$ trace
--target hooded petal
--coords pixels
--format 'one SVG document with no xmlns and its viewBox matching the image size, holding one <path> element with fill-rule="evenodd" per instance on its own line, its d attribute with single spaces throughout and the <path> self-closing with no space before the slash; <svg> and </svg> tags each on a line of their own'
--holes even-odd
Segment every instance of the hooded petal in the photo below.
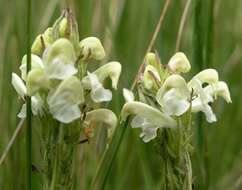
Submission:
<svg viewBox="0 0 242 190">
<path fill-rule="evenodd" d="M 15 73 L 12 73 L 12 84 L 16 91 L 19 95 L 19 96 L 24 97 L 26 95 L 27 91 L 26 87 L 24 83 L 20 77 Z"/>
<path fill-rule="evenodd" d="M 105 56 L 105 52 L 103 47 L 99 39 L 95 37 L 87 37 L 80 42 L 80 46 L 82 50 L 82 55 L 83 53 L 84 58 L 91 58 L 97 60 L 102 60 Z"/>
<path fill-rule="evenodd" d="M 205 87 L 204 91 L 206 92 L 204 93 L 210 94 L 212 96 L 221 96 L 227 103 L 231 103 L 232 102 L 230 94 L 229 89 L 226 83 L 222 81 L 220 81 L 213 86 L 209 85 Z"/>
<path fill-rule="evenodd" d="M 89 73 L 88 71 L 88 75 L 91 86 L 91 98 L 92 98 L 94 102 L 99 102 L 110 101 L 112 98 L 112 92 L 109 90 L 104 88 L 100 82 L 99 81 L 97 77 L 94 73 Z"/>
<path fill-rule="evenodd" d="M 178 89 L 181 93 L 182 95 L 183 93 L 185 97 L 190 96 L 190 92 L 186 83 L 185 79 L 179 75 L 175 74 L 171 75 L 164 81 L 164 82 L 162 86 L 158 91 L 156 96 L 159 101 L 159 98 L 163 96 L 165 92 L 166 92 L 171 89 L 174 88 Z"/>
<path fill-rule="evenodd" d="M 150 106 L 144 103 L 139 102 L 135 101 L 131 101 L 133 102 L 128 102 L 124 104 L 121 114 L 122 121 L 123 120 L 124 120 L 130 115 L 138 115 L 141 117 L 147 118 L 151 123 L 152 125 L 156 125 L 159 127 L 172 127 L 170 128 L 176 127 L 176 123 L 174 119 L 173 119 L 169 116 Z"/>
<path fill-rule="evenodd" d="M 93 121 L 96 122 L 101 123 L 105 123 L 107 125 L 108 129 L 108 136 L 111 137 L 116 127 L 117 123 L 117 118 L 115 114 L 110 110 L 100 108 L 102 109 L 96 109 L 92 111 L 88 112 L 87 112 L 85 120 L 85 124 L 88 125 Z"/>
<path fill-rule="evenodd" d="M 206 83 L 210 84 L 214 84 L 218 82 L 219 79 L 217 71 L 214 69 L 206 69 L 200 72 L 196 75 L 189 81 L 188 86 L 192 88 L 196 88 L 197 82 L 198 81 L 202 84 Z"/>
<path fill-rule="evenodd" d="M 117 86 L 121 72 L 121 70 L 122 68 L 120 63 L 118 62 L 110 62 L 102 66 L 93 72 L 97 77 L 98 79 L 101 83 L 108 77 L 112 80 L 112 87 L 115 89 L 117 89 Z M 89 89 L 91 88 L 91 84 L 90 81 L 89 76 L 85 76 L 82 81 L 85 89 Z"/>
<path fill-rule="evenodd" d="M 179 52 L 177 53 L 171 57 L 170 61 L 169 61 L 168 65 L 171 70 L 176 73 L 186 73 L 190 71 L 191 67 L 190 63 L 185 54 L 181 52 Z"/>
</svg>

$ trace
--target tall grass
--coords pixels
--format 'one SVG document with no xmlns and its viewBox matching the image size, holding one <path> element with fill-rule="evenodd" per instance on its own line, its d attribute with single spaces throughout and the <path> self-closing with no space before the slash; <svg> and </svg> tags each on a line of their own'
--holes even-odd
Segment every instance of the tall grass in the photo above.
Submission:
<svg viewBox="0 0 242 190">
<path fill-rule="evenodd" d="M 195 189 L 207 190 L 204 176 L 205 162 L 204 156 L 209 154 L 209 163 L 206 167 L 208 172 L 210 189 L 241 189 L 242 185 L 239 181 L 241 177 L 241 158 L 238 153 L 242 151 L 241 132 L 242 97 L 241 86 L 242 59 L 241 55 L 242 39 L 241 35 L 242 1 L 228 1 L 224 0 L 210 1 L 192 0 L 189 15 L 184 26 L 181 43 L 179 49 L 187 54 L 191 61 L 193 74 L 203 67 L 212 66 L 219 70 L 221 79 L 227 81 L 230 87 L 233 103 L 225 106 L 221 100 L 215 106 L 218 122 L 210 126 L 204 123 L 199 129 L 197 125 L 196 130 L 206 130 L 202 137 L 194 134 L 194 141 L 198 143 L 201 151 L 192 157 Z M 142 0 L 92 0 L 88 1 L 70 0 L 69 4 L 74 10 L 77 17 L 81 38 L 91 35 L 99 36 L 110 49 L 109 57 L 121 62 L 123 66 L 123 72 L 119 88 L 110 107 L 114 109 L 117 114 L 120 110 L 123 100 L 121 93 L 122 88 L 131 86 L 144 55 L 160 14 L 160 9 L 165 1 L 156 0 L 152 1 Z M 22 57 L 26 52 L 26 5 L 22 1 L 14 0 L 10 1 L 0 0 L 0 107 L 0 155 L 4 151 L 18 124 L 17 113 L 21 107 L 10 81 L 12 71 L 19 73 L 18 68 Z M 121 145 L 106 181 L 105 189 L 159 189 L 160 183 L 159 179 L 160 173 L 159 159 L 156 155 L 151 144 L 144 144 L 138 137 L 138 131 L 132 130 L 128 126 Z M 21 130 L 0 169 L 0 189 L 25 189 L 26 158 L 25 135 L 24 130 Z M 89 144 L 80 145 L 76 159 L 77 171 L 77 178 L 75 184 L 76 189 L 88 189 L 94 176 L 103 154 L 105 144 L 102 140 L 106 133 L 101 130 Z M 166 63 L 168 59 L 174 52 L 180 22 L 186 0 L 172 1 L 154 47 L 161 56 L 162 62 Z M 35 0 L 32 5 L 33 9 L 31 33 L 32 37 L 41 32 L 58 17 L 66 1 L 59 1 Z M 33 134 L 32 151 L 32 162 L 36 168 L 32 173 L 32 189 L 41 189 L 41 184 L 38 177 L 42 167 L 39 157 L 38 140 L 38 126 L 32 126 Z M 208 150 L 204 151 L 204 141 L 205 137 Z"/>
</svg>

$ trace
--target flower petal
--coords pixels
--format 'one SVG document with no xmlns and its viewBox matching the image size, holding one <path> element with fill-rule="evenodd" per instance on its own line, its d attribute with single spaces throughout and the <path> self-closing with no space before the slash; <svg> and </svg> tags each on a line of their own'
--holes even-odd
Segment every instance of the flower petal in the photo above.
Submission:
<svg viewBox="0 0 242 190">
<path fill-rule="evenodd" d="M 121 70 L 122 68 L 120 63 L 118 62 L 113 62 L 115 61 L 111 62 L 110 62 L 102 66 L 93 72 L 97 77 L 98 79 L 101 83 L 108 77 L 112 80 L 112 87 L 115 89 L 117 89 L 117 86 L 121 72 Z M 91 88 L 90 79 L 89 81 L 89 76 L 85 76 L 82 81 L 85 89 L 89 89 Z"/>
<path fill-rule="evenodd" d="M 108 137 L 111 137 L 116 127 L 117 123 L 117 119 L 116 115 L 110 110 L 106 109 L 99 108 L 101 109 L 96 109 L 92 111 L 88 112 L 87 112 L 85 120 L 85 124 L 89 125 L 91 121 L 98 122 L 100 123 L 101 122 L 106 124 L 108 128 Z"/>
<path fill-rule="evenodd" d="M 171 57 L 171 58 L 168 64 L 169 68 L 174 72 L 179 73 L 186 73 L 190 71 L 191 67 L 190 63 L 185 54 L 181 52 L 179 52 L 177 53 Z"/>
<path fill-rule="evenodd" d="M 179 96 L 179 94 L 176 89 L 170 89 L 163 97 L 162 102 L 162 106 L 163 110 L 166 114 L 171 115 L 179 116 L 186 112 L 189 109 L 190 105 L 189 101 L 185 98 L 181 96 Z"/>
<path fill-rule="evenodd" d="M 26 118 L 26 104 L 23 104 L 21 109 L 17 116 L 19 117 L 17 118 Z"/>
<path fill-rule="evenodd" d="M 212 86 L 210 85 L 206 86 L 204 90 L 205 92 L 206 93 L 216 97 L 217 96 L 221 96 L 227 103 L 231 103 L 232 102 L 230 94 L 229 89 L 226 83 L 222 81 L 219 81 L 219 82 Z"/>
<path fill-rule="evenodd" d="M 39 89 L 44 89 L 49 87 L 49 81 L 42 68 L 38 68 L 40 69 L 35 69 L 30 71 L 27 76 L 26 84 L 27 88 L 27 93 L 28 95 L 32 95 L 36 93 Z"/>
<path fill-rule="evenodd" d="M 75 63 L 76 58 L 74 48 L 70 41 L 66 39 L 62 38 L 57 40 L 45 51 L 43 58 L 44 62 L 45 74 L 51 79 L 61 79 L 59 80 L 65 79 L 77 73 L 77 70 L 74 65 Z"/>
<path fill-rule="evenodd" d="M 67 78 L 77 73 L 77 70 L 72 62 L 68 63 L 63 63 L 62 60 L 63 59 L 57 58 L 55 59 L 54 59 L 50 65 L 45 68 L 45 72 L 49 79 L 57 79 L 62 80 Z"/>
<path fill-rule="evenodd" d="M 203 103 L 201 99 L 199 98 L 201 97 L 198 97 L 192 101 L 192 109 L 191 111 L 195 113 L 200 111 L 204 112 L 205 116 L 206 116 L 206 120 L 210 123 L 212 122 L 216 122 L 217 121 L 216 116 L 213 112 L 211 107 L 207 104 L 209 103 L 204 104 L 206 103 Z"/>
<path fill-rule="evenodd" d="M 169 116 L 150 106 L 144 103 L 139 102 L 135 101 L 131 101 L 133 102 L 128 102 L 124 104 L 121 114 L 122 121 L 123 120 L 125 120 L 130 114 L 138 115 L 141 117 L 147 118 L 151 123 L 152 125 L 156 125 L 159 127 L 170 127 L 172 128 L 177 126 L 176 121 Z"/>
<path fill-rule="evenodd" d="M 60 83 L 60 84 L 56 90 L 52 92 L 50 92 L 47 98 L 47 102 L 49 106 L 50 112 L 52 113 L 53 117 L 60 121 L 64 123 L 69 123 L 80 117 L 80 111 L 78 105 L 84 102 L 84 96 L 82 86 L 80 81 L 79 81 L 77 77 L 71 76 Z"/>
<path fill-rule="evenodd" d="M 123 95 L 126 102 L 130 102 L 134 101 L 134 96 L 133 92 L 125 88 L 123 88 Z"/>
<path fill-rule="evenodd" d="M 80 46 L 82 50 L 82 54 L 84 55 L 84 58 L 92 58 L 98 60 L 102 60 L 105 56 L 105 52 L 103 47 L 99 39 L 95 37 L 87 37 L 80 42 Z"/>
<path fill-rule="evenodd" d="M 112 98 L 112 92 L 109 90 L 104 88 L 100 82 L 99 81 L 97 77 L 94 73 L 89 73 L 88 71 L 88 76 L 90 81 L 91 87 L 91 98 L 92 98 L 94 102 L 99 102 L 110 101 Z"/>
<path fill-rule="evenodd" d="M 12 73 L 12 84 L 18 94 L 22 97 L 24 97 L 26 95 L 27 91 L 26 87 L 24 83 L 20 77 L 15 73 Z"/>
<path fill-rule="evenodd" d="M 141 117 L 138 115 L 136 115 L 132 120 L 131 124 L 132 128 L 140 128 L 142 129 L 142 133 L 140 134 L 140 138 L 143 138 L 143 141 L 146 143 L 153 139 L 157 136 L 157 131 L 159 127 L 155 125 L 152 125 L 152 121 L 151 123 L 147 118 Z"/>
<path fill-rule="evenodd" d="M 54 118 L 63 123 L 70 123 L 75 120 L 79 118 L 80 118 L 81 114 L 80 110 L 78 106 L 79 105 L 65 105 L 61 106 L 57 107 L 59 108 L 55 107 L 53 110 L 53 107 L 51 111 Z"/>
</svg>

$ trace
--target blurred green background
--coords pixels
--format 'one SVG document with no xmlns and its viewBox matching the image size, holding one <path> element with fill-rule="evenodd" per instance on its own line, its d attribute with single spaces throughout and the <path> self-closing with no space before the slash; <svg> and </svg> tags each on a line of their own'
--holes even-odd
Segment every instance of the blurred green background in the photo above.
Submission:
<svg viewBox="0 0 242 190">
<path fill-rule="evenodd" d="M 194 118 L 199 123 L 194 125 L 194 151 L 192 157 L 195 189 L 230 190 L 242 189 L 242 89 L 242 0 L 192 0 L 184 28 L 180 50 L 185 52 L 191 62 L 192 68 L 190 74 L 194 74 L 203 68 L 210 67 L 216 68 L 220 74 L 220 80 L 226 81 L 229 85 L 233 103 L 228 105 L 221 99 L 213 106 L 219 121 L 213 125 Z M 160 16 L 165 0 L 70 0 L 68 3 L 75 13 L 79 27 L 81 39 L 88 36 L 98 36 L 103 43 L 108 55 L 107 60 L 116 60 L 121 62 L 123 69 L 121 80 L 119 84 L 119 91 L 114 93 L 114 99 L 110 105 L 117 114 L 122 107 L 123 101 L 121 93 L 123 87 L 130 87 L 141 63 L 150 40 Z M 0 154 L 2 154 L 18 123 L 17 114 L 20 108 L 20 102 L 11 84 L 11 72 L 19 72 L 19 67 L 22 57 L 26 51 L 26 2 L 21 0 L 0 0 Z M 144 189 L 148 190 L 159 189 L 159 179 L 161 175 L 166 175 L 160 172 L 159 160 L 156 156 L 152 142 L 145 145 L 138 136 L 140 132 L 129 128 L 126 132 L 123 142 L 119 151 L 105 189 L 119 190 L 128 189 Z M 6 190 L 25 189 L 25 128 L 23 127 L 4 163 L 0 168 L 0 190 Z M 170 57 L 174 54 L 180 21 L 187 0 L 172 0 L 165 16 L 163 24 L 154 47 L 161 57 L 162 63 L 166 64 Z M 80 145 L 77 168 L 78 173 L 76 181 L 76 189 L 88 189 L 93 176 L 104 149 L 104 143 L 102 137 L 102 130 L 100 129 L 91 143 Z M 32 41 L 37 34 L 41 33 L 59 17 L 62 9 L 66 7 L 67 1 L 55 0 L 33 0 L 32 31 Z M 38 140 L 39 136 L 37 126 L 34 126 L 33 162 L 38 168 L 40 164 L 37 158 L 39 153 Z M 34 189 L 40 189 L 41 182 L 38 171 L 33 173 Z"/>
</svg>

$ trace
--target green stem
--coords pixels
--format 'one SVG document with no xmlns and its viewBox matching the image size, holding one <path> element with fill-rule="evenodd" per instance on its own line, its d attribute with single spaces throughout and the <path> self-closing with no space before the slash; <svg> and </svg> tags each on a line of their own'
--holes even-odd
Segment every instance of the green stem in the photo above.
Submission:
<svg viewBox="0 0 242 190">
<path fill-rule="evenodd" d="M 26 99 L 27 101 L 27 114 L 26 112 L 27 117 L 27 121 L 26 138 L 26 188 L 27 190 L 31 190 L 31 158 L 31 153 L 32 135 L 32 122 L 31 103 L 31 97 L 29 96 L 28 95 Z M 27 0 L 27 74 L 31 69 L 31 0 Z"/>
<path fill-rule="evenodd" d="M 107 179 L 111 170 L 112 165 L 116 156 L 126 130 L 129 123 L 129 118 L 127 118 L 127 120 L 122 124 L 124 125 L 119 126 L 115 132 L 115 133 L 110 144 L 110 147 L 106 149 L 99 166 L 95 176 L 93 180 L 91 185 L 90 190 L 95 190 L 104 189 Z"/>
</svg>

